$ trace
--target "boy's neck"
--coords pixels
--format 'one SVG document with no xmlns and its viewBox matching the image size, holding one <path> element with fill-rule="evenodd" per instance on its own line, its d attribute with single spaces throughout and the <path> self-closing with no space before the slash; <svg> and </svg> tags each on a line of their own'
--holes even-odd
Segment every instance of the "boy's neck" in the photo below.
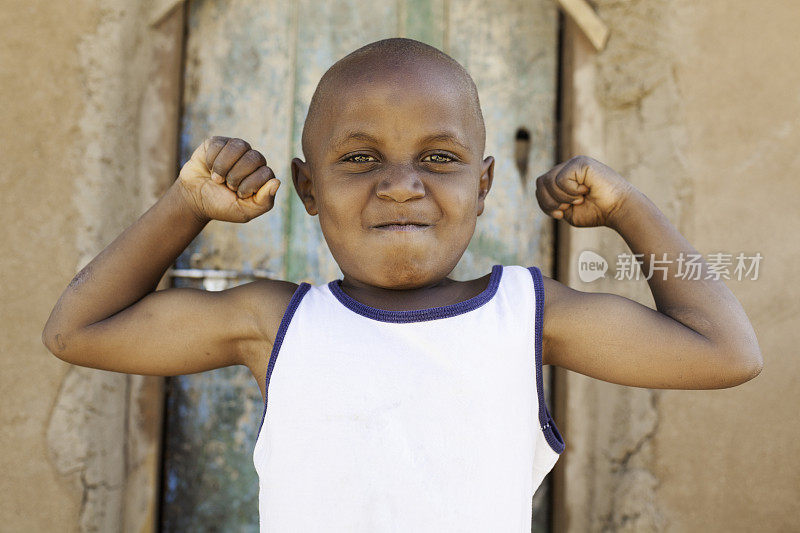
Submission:
<svg viewBox="0 0 800 533">
<path fill-rule="evenodd" d="M 374 308 L 393 311 L 403 311 L 433 308 L 458 303 L 468 299 L 482 292 L 488 284 L 488 275 L 477 279 L 463 282 L 454 280 L 446 277 L 432 284 L 413 289 L 388 289 L 372 286 L 349 278 L 345 275 L 342 280 L 340 286 L 346 294 L 360 303 Z"/>
</svg>

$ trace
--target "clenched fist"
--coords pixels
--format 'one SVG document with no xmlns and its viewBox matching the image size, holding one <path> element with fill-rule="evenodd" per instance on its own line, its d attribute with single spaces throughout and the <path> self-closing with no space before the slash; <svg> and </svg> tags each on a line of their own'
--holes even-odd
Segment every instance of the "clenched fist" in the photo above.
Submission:
<svg viewBox="0 0 800 533">
<path fill-rule="evenodd" d="M 206 140 L 195 150 L 190 159 L 181 169 L 177 182 L 191 209 L 200 220 L 207 221 L 212 219 L 233 222 L 246 222 L 270 210 L 274 205 L 275 195 L 280 183 L 266 163 L 265 157 L 242 139 L 216 136 Z"/>
<path fill-rule="evenodd" d="M 572 225 L 578 227 L 607 226 L 615 228 L 622 209 L 636 191 L 634 187 L 611 168 L 596 160 L 586 156 L 577 156 L 554 167 L 536 179 L 536 196 L 541 209 L 554 218 L 565 220 Z"/>
</svg>

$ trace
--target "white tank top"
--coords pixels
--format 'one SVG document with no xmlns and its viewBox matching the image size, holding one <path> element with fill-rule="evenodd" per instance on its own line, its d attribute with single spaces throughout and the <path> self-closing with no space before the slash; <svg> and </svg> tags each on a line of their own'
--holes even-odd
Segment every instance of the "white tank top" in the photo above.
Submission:
<svg viewBox="0 0 800 533">
<path fill-rule="evenodd" d="M 544 402 L 541 366 L 541 337 L 544 296 L 541 272 L 535 267 L 493 265 L 488 288 L 470 300 L 446 306 L 412 311 L 382 310 L 363 305 L 343 292 L 339 279 L 319 286 L 302 283 L 297 289 L 283 316 L 267 368 L 265 406 L 254 450 L 254 464 L 259 477 L 259 515 L 261 532 L 422 532 L 477 531 L 530 532 L 533 495 L 565 446 Z"/>
</svg>

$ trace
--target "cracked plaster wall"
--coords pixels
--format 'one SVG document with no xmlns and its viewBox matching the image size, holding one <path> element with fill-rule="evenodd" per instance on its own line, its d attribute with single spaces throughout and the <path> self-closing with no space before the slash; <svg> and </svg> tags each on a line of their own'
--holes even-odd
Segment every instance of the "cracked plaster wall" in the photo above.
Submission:
<svg viewBox="0 0 800 533">
<path fill-rule="evenodd" d="M 27 2 L 8 6 L 0 12 L 4 32 L 0 58 L 3 81 L 0 90 L 4 103 L 0 112 L 0 150 L 4 163 L 0 169 L 3 192 L 3 246 L 15 253 L 2 255 L 3 288 L 0 384 L 4 402 L 2 413 L 0 507 L 4 531 L 150 531 L 154 526 L 162 400 L 161 378 L 133 376 L 67 365 L 49 353 L 40 341 L 41 330 L 56 300 L 74 274 L 150 206 L 175 176 L 177 112 L 183 13 L 176 2 L 153 0 L 133 3 L 121 1 Z"/>
<path fill-rule="evenodd" d="M 557 468 L 555 531 L 718 531 L 791 530 L 800 514 L 800 452 L 795 407 L 800 401 L 798 365 L 792 360 L 798 341 L 797 329 L 785 327 L 798 316 L 798 288 L 789 283 L 800 256 L 797 238 L 785 229 L 798 226 L 800 215 L 791 200 L 800 190 L 796 179 L 789 178 L 800 169 L 799 146 L 800 86 L 797 65 L 799 8 L 790 0 L 762 2 L 635 0 L 598 0 L 591 3 L 612 32 L 605 49 L 597 53 L 570 20 L 565 33 L 563 160 L 582 153 L 608 164 L 650 197 L 700 252 L 764 254 L 759 280 L 725 281 L 743 305 L 757 332 L 766 367 L 756 379 L 732 389 L 701 391 L 652 390 L 620 386 L 559 369 L 556 380 L 560 386 L 556 417 L 568 446 Z M 630 252 L 621 237 L 607 228 L 575 229 L 559 222 L 561 279 L 578 290 L 616 293 L 654 307 L 646 281 L 613 281 L 616 254 Z M 580 281 L 574 267 L 580 252 L 589 248 L 608 259 L 612 277 L 588 284 Z"/>
</svg>

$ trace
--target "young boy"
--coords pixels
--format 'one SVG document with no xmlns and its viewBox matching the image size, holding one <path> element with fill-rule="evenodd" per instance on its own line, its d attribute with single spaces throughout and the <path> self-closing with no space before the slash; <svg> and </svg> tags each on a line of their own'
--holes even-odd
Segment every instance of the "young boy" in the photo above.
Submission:
<svg viewBox="0 0 800 533">
<path fill-rule="evenodd" d="M 649 279 L 658 312 L 617 295 L 574 291 L 531 267 L 496 265 L 487 276 L 462 282 L 448 278 L 469 243 L 493 181 L 494 158 L 484 155 L 485 132 L 476 86 L 461 65 L 437 49 L 409 39 L 387 39 L 367 45 L 343 58 L 324 74 L 314 94 L 303 131 L 303 155 L 291 164 L 294 187 L 310 215 L 318 215 L 323 235 L 344 277 L 321 286 L 266 279 L 215 293 L 180 287 L 154 292 L 164 272 L 211 219 L 244 223 L 271 210 L 279 184 L 261 154 L 239 138 L 213 137 L 200 144 L 163 197 L 84 268 L 61 295 L 43 331 L 43 342 L 58 357 L 73 364 L 126 373 L 171 376 L 235 365 L 248 365 L 266 400 L 253 458 L 260 477 L 259 509 L 262 530 L 390 531 L 530 531 L 531 497 L 565 446 L 544 402 L 540 367 L 552 364 L 612 383 L 647 388 L 706 389 L 738 386 L 760 373 L 762 359 L 755 335 L 742 308 L 723 282 L 704 275 L 698 280 L 676 278 L 672 262 L 667 275 Z M 536 196 L 543 211 L 578 227 L 605 225 L 617 231 L 636 254 L 670 257 L 696 252 L 651 202 L 609 167 L 581 155 L 556 166 L 536 180 Z"/>
</svg>

